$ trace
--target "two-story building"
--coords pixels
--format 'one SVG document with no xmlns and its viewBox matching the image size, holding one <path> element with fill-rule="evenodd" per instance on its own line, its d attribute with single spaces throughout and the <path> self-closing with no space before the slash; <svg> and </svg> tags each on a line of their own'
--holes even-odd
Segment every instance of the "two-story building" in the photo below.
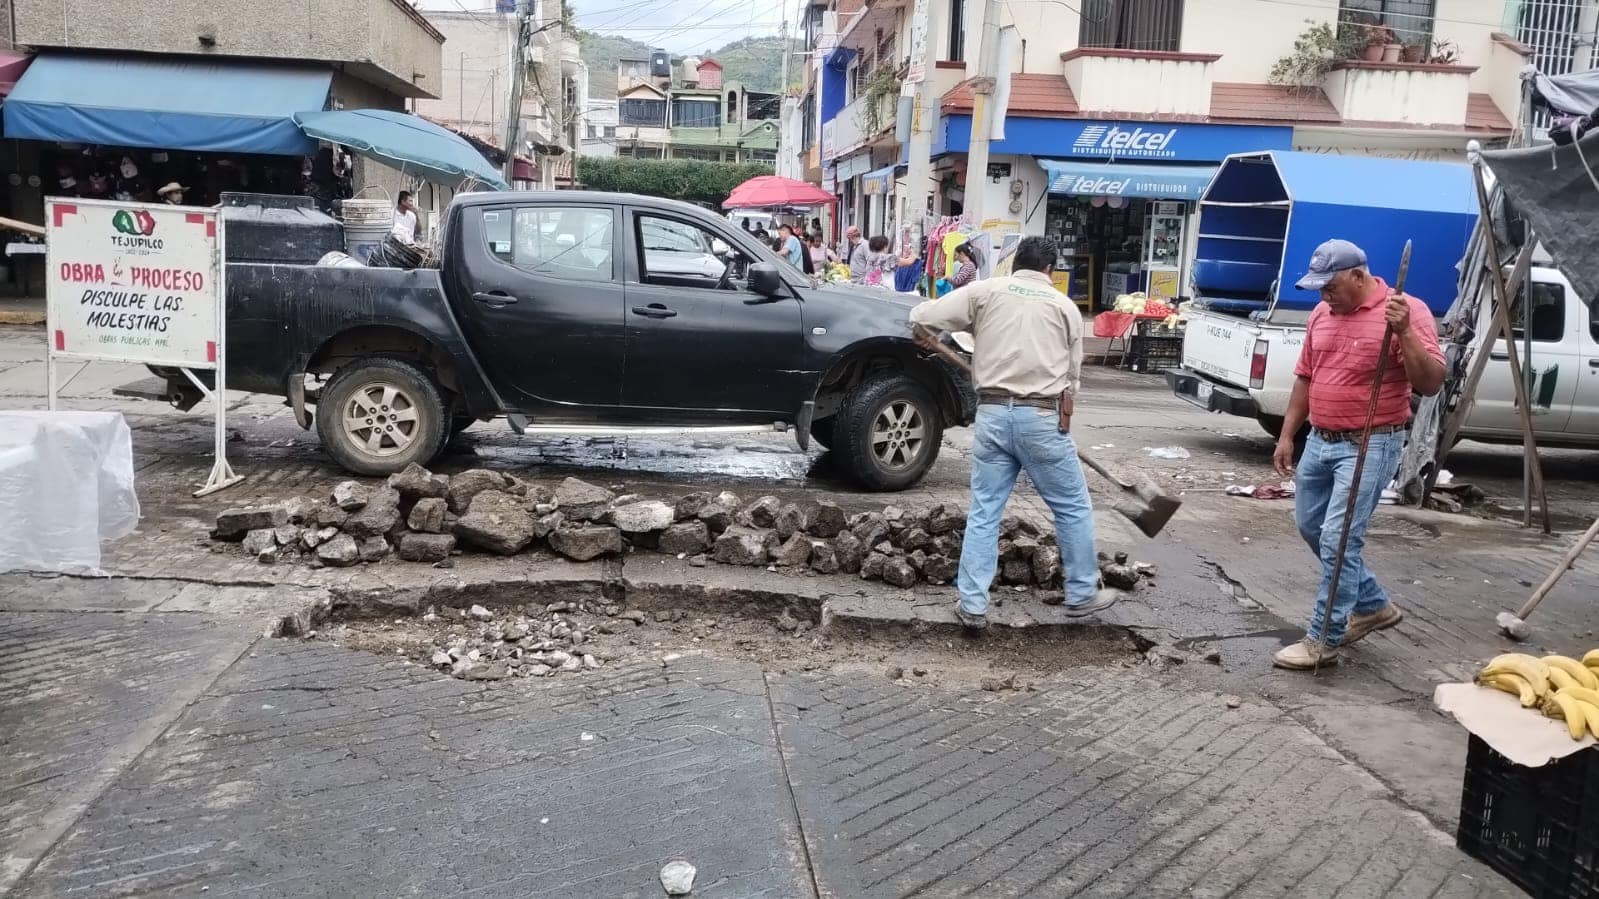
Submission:
<svg viewBox="0 0 1599 899">
<path fill-rule="evenodd" d="M 895 221 L 927 226 L 904 206 L 909 97 L 898 96 L 914 65 L 908 50 L 925 36 L 937 59 L 920 77 L 931 89 L 936 213 L 960 215 L 972 191 L 983 191 L 984 221 L 968 223 L 999 244 L 1007 234 L 1049 234 L 1059 239 L 1074 294 L 1104 298 L 1135 287 L 1176 295 L 1185 282 L 1196 200 L 1224 155 L 1252 150 L 1281 149 L 1433 159 L 1463 159 L 1467 141 L 1504 142 L 1521 118 L 1520 68 L 1532 62 L 1551 72 L 1593 66 L 1594 0 L 1103 0 L 1077 5 L 998 2 L 999 28 L 1014 28 L 1003 139 L 991 140 L 987 170 L 971 174 L 965 165 L 972 132 L 973 84 L 987 72 L 975 58 L 986 3 L 963 0 L 831 0 L 810 7 L 815 24 L 804 108 L 814 115 L 816 181 L 840 194 L 843 223 L 888 232 Z"/>
<path fill-rule="evenodd" d="M 777 94 L 747 90 L 741 83 L 723 81 L 721 64 L 715 60 L 690 57 L 673 66 L 662 51 L 655 51 L 651 60 L 620 60 L 618 71 L 617 112 L 614 142 L 616 155 L 658 159 L 692 159 L 729 162 L 776 162 L 782 97 Z"/>
</svg>

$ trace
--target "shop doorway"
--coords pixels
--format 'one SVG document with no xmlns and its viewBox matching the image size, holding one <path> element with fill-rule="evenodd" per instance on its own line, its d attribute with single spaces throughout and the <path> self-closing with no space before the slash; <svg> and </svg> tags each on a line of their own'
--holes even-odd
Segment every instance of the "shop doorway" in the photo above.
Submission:
<svg viewBox="0 0 1599 899">
<path fill-rule="evenodd" d="M 1090 312 L 1111 308 L 1119 295 L 1139 292 L 1172 303 L 1181 295 L 1183 249 L 1191 206 L 1188 202 L 1139 198 L 1051 194 L 1047 203 L 1045 231 L 1061 248 L 1056 270 L 1065 274 L 1065 291 L 1075 302 Z"/>
</svg>

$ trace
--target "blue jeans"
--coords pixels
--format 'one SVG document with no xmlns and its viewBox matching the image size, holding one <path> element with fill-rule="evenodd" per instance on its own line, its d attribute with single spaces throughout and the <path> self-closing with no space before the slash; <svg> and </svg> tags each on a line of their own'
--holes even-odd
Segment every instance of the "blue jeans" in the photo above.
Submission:
<svg viewBox="0 0 1599 899">
<path fill-rule="evenodd" d="M 1295 517 L 1301 536 L 1321 560 L 1322 576 L 1307 635 L 1313 642 L 1322 640 L 1321 624 L 1326 608 L 1329 587 L 1353 478 L 1358 445 L 1354 442 L 1326 442 L 1313 430 L 1296 471 Z M 1363 549 L 1366 530 L 1383 492 L 1395 475 L 1406 436 L 1404 432 L 1371 435 L 1337 593 L 1333 603 L 1327 645 L 1336 646 L 1342 642 L 1351 615 L 1375 613 L 1388 603 L 1388 597 L 1364 564 Z"/>
<path fill-rule="evenodd" d="M 1032 407 L 985 404 L 977 409 L 971 478 L 972 500 L 965 533 L 957 583 L 961 607 L 970 614 L 986 614 L 990 590 L 998 563 L 998 534 L 1004 510 L 1020 470 L 1025 469 L 1038 492 L 1054 515 L 1056 537 L 1066 575 L 1065 593 L 1069 604 L 1085 603 L 1093 599 L 1099 581 L 1090 498 L 1072 437 L 1059 431 L 1056 412 Z"/>
</svg>

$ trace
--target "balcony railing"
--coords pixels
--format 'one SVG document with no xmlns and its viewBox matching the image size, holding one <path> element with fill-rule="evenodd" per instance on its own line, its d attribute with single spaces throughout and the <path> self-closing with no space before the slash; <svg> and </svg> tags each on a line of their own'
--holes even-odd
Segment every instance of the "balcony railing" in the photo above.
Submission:
<svg viewBox="0 0 1599 899">
<path fill-rule="evenodd" d="M 1209 115 L 1214 63 L 1220 54 L 1080 48 L 1061 55 L 1063 73 L 1082 111 L 1200 116 Z"/>
<path fill-rule="evenodd" d="M 869 143 L 895 127 L 898 98 L 897 93 L 860 96 L 844 108 L 832 122 L 824 124 L 823 157 L 830 160 L 847 154 Z M 827 133 L 830 125 L 832 134 Z"/>
<path fill-rule="evenodd" d="M 1345 121 L 1396 122 L 1426 126 L 1464 126 L 1467 120 L 1470 77 L 1477 67 L 1447 64 L 1370 62 L 1351 60 L 1339 63 L 1327 76 L 1322 87 L 1332 104 Z"/>
</svg>

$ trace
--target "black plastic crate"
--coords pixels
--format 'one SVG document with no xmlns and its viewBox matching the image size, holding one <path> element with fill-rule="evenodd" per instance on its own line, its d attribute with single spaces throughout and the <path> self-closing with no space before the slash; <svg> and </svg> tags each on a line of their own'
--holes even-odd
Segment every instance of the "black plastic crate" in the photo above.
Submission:
<svg viewBox="0 0 1599 899">
<path fill-rule="evenodd" d="M 1136 333 L 1130 338 L 1124 366 L 1134 371 L 1145 372 L 1159 372 L 1180 365 L 1182 356 L 1182 336 L 1148 336 Z"/>
<path fill-rule="evenodd" d="M 1534 897 L 1599 897 L 1599 760 L 1599 753 L 1590 748 L 1535 769 L 1511 762 L 1473 734 L 1469 740 L 1456 845 L 1467 854 L 1484 862 Z"/>
</svg>

